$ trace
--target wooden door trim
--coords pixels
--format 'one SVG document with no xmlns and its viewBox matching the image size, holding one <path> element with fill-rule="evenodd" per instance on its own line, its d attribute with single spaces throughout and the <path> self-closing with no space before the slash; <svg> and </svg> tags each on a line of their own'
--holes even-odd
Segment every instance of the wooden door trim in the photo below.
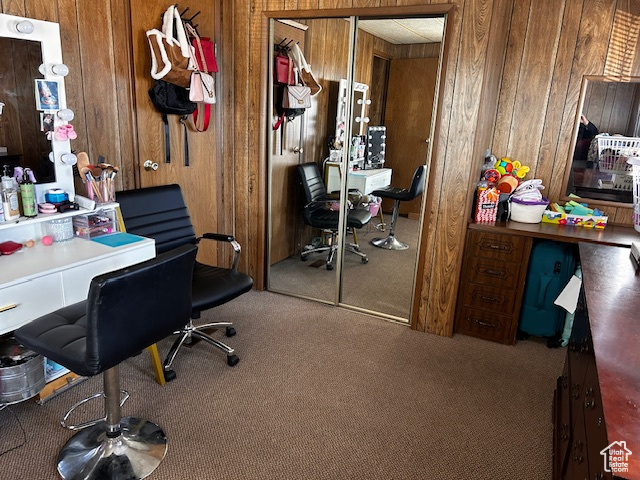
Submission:
<svg viewBox="0 0 640 480">
<path fill-rule="evenodd" d="M 437 16 L 451 13 L 455 8 L 455 4 L 430 4 L 428 5 L 402 6 L 349 8 L 331 9 L 279 10 L 263 11 L 263 15 L 269 18 L 336 18 L 353 16 L 357 16 L 373 18 L 380 18 L 404 16 L 432 15 Z"/>
<path fill-rule="evenodd" d="M 427 185 L 432 185 L 435 180 L 435 170 L 431 162 L 438 157 L 438 142 L 444 98 L 445 82 L 452 31 L 456 6 L 452 4 L 437 4 L 400 7 L 355 8 L 322 10 L 275 10 L 262 12 L 262 39 L 267 38 L 269 20 L 277 18 L 334 18 L 348 16 L 355 16 L 379 18 L 417 15 L 446 15 L 446 19 L 442 50 L 440 57 L 440 73 L 437 90 L 437 100 L 435 104 L 433 134 L 431 138 L 431 153 L 429 157 Z M 268 175 L 266 170 L 268 150 L 266 139 L 267 120 L 266 115 L 267 109 L 268 67 L 263 64 L 261 71 L 261 84 L 263 88 L 261 107 L 261 125 L 260 150 L 265 153 L 259 175 L 260 185 L 265 187 L 262 191 L 264 198 L 259 210 L 260 229 L 262 234 L 259 279 L 261 290 L 265 288 L 267 271 L 266 258 L 267 231 L 266 224 L 266 186 Z M 425 263 L 429 257 L 426 251 L 428 233 L 431 217 L 431 207 L 434 201 L 433 189 L 427 188 L 423 209 L 422 231 L 420 237 L 417 266 L 415 273 L 410 323 L 411 329 L 426 331 L 426 318 L 419 318 L 421 296 L 424 286 Z M 263 49 L 268 47 L 267 42 L 263 41 Z M 269 50 L 265 57 L 268 58 Z"/>
<path fill-rule="evenodd" d="M 418 257 L 414 287 L 410 324 L 413 330 L 426 331 L 427 318 L 420 318 L 420 305 L 424 283 L 425 265 L 430 253 L 426 251 L 428 233 L 431 223 L 431 208 L 434 202 L 434 188 L 429 188 L 436 180 L 436 171 L 433 164 L 433 160 L 438 158 L 439 139 L 444 98 L 445 84 L 450 46 L 452 42 L 452 30 L 454 23 L 455 8 L 448 4 L 447 14 L 440 58 L 440 72 L 437 89 L 437 98 L 433 115 L 431 143 L 431 153 L 428 159 L 428 170 L 426 194 L 423 205 L 422 226 L 418 251 Z"/>
</svg>

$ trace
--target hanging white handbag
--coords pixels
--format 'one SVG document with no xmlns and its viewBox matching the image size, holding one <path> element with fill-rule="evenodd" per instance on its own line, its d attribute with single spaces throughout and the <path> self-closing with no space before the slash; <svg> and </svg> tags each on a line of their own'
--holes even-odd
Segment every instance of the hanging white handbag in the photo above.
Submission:
<svg viewBox="0 0 640 480">
<path fill-rule="evenodd" d="M 193 102 L 199 103 L 214 104 L 216 103 L 215 90 L 215 82 L 213 76 L 203 72 L 196 72 L 192 72 L 189 93 L 189 99 Z"/>
<path fill-rule="evenodd" d="M 291 47 L 290 54 L 300 78 L 304 85 L 310 88 L 310 93 L 313 97 L 323 89 L 313 74 L 311 69 L 297 43 Z"/>
<path fill-rule="evenodd" d="M 311 99 L 310 101 L 311 93 L 310 88 L 306 86 L 290 85 L 285 87 L 283 98 L 283 108 L 288 109 L 305 109 L 311 107 Z"/>
</svg>

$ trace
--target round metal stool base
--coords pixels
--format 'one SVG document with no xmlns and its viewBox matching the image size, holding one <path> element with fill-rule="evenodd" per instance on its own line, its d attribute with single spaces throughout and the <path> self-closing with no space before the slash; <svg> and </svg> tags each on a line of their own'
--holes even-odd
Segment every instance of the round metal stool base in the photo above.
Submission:
<svg viewBox="0 0 640 480">
<path fill-rule="evenodd" d="M 167 440 L 165 434 L 159 426 L 145 420 L 125 416 L 121 421 L 122 435 L 112 439 L 106 436 L 106 425 L 103 420 L 95 425 L 82 430 L 71 438 L 63 448 L 58 456 L 57 467 L 59 473 L 63 479 L 141 479 L 146 477 L 154 471 L 165 456 L 167 449 Z"/>
<path fill-rule="evenodd" d="M 377 247 L 389 250 L 405 250 L 409 248 L 409 245 L 399 241 L 393 236 L 389 236 L 384 238 L 375 238 L 371 240 L 372 244 Z"/>
</svg>

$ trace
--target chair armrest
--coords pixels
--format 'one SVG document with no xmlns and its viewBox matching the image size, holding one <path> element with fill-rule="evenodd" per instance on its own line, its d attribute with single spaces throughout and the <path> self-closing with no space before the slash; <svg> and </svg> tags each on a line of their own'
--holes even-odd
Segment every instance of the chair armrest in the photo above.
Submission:
<svg viewBox="0 0 640 480">
<path fill-rule="evenodd" d="M 232 263 L 232 269 L 237 271 L 237 266 L 239 261 L 239 257 L 241 252 L 241 247 L 239 243 L 235 239 L 233 235 L 222 234 L 216 233 L 205 233 L 200 237 L 196 239 L 197 244 L 203 239 L 212 240 L 230 243 L 234 250 L 234 255 Z"/>
</svg>

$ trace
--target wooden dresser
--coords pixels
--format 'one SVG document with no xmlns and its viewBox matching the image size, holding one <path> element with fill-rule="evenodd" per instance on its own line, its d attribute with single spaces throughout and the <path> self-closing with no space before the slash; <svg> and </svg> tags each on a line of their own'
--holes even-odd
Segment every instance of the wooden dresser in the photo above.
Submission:
<svg viewBox="0 0 640 480">
<path fill-rule="evenodd" d="M 454 332 L 478 337 L 484 339 L 510 345 L 515 343 L 521 305 L 529 262 L 529 257 L 534 239 L 546 239 L 575 244 L 581 242 L 630 247 L 632 241 L 640 241 L 640 235 L 633 228 L 627 227 L 608 226 L 603 230 L 569 227 L 543 223 L 537 224 L 527 224 L 515 222 L 500 222 L 496 224 L 482 224 L 470 223 L 468 227 L 459 287 Z"/>
<path fill-rule="evenodd" d="M 553 401 L 553 479 L 608 479 L 615 478 L 640 479 L 640 335 L 639 308 L 640 276 L 636 275 L 628 249 L 581 244 L 580 251 L 584 282 L 583 289 L 575 317 L 563 373 L 558 379 Z M 615 474 L 606 470 L 601 451 L 614 442 L 624 442 L 628 451 L 628 471 Z"/>
<path fill-rule="evenodd" d="M 531 249 L 532 239 L 528 237 L 468 230 L 463 265 L 455 328 L 457 332 L 507 344 L 514 344 L 529 255 Z"/>
</svg>

